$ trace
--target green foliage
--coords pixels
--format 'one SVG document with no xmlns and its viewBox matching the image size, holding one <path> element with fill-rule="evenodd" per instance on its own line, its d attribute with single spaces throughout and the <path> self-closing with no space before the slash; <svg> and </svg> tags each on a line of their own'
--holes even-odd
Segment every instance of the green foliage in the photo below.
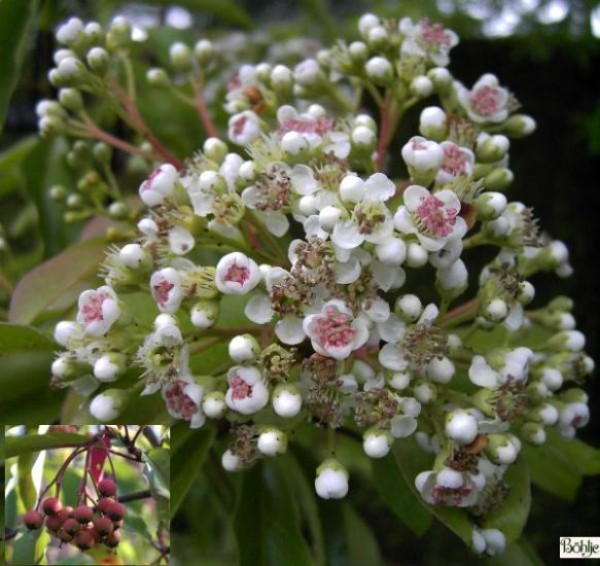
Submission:
<svg viewBox="0 0 600 566">
<path fill-rule="evenodd" d="M 10 436 L 6 438 L 6 458 L 11 458 L 17 456 L 25 455 L 42 450 L 68 446 L 79 446 L 85 443 L 89 439 L 85 436 L 80 434 L 68 433 L 49 433 L 42 435 L 35 435 L 14 437 Z"/>
</svg>

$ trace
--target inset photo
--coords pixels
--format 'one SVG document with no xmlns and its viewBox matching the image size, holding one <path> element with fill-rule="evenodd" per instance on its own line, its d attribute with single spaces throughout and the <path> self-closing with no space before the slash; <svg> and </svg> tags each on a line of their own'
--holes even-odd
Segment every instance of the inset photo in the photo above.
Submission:
<svg viewBox="0 0 600 566">
<path fill-rule="evenodd" d="M 168 427 L 135 425 L 9 425 L 4 427 L 4 531 L 2 549 L 7 565 L 84 565 L 91 564 L 140 565 L 169 564 L 170 544 L 169 517 L 170 483 L 170 432 Z"/>
</svg>

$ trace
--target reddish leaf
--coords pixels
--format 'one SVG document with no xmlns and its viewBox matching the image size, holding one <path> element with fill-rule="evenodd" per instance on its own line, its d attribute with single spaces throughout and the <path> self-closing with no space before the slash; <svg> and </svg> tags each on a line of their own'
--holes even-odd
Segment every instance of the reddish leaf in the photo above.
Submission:
<svg viewBox="0 0 600 566">
<path fill-rule="evenodd" d="M 98 271 L 100 263 L 103 259 L 107 242 L 105 238 L 94 238 L 76 244 L 32 270 L 19 282 L 12 296 L 9 313 L 9 320 L 14 323 L 29 324 L 35 321 L 45 314 L 54 309 L 62 312 L 74 304 L 79 293 L 94 283 L 92 280 Z"/>
</svg>

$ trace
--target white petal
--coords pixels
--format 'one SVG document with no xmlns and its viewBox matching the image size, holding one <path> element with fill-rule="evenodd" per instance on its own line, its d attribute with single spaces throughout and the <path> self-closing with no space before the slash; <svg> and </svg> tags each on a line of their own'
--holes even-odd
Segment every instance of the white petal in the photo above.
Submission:
<svg viewBox="0 0 600 566">
<path fill-rule="evenodd" d="M 296 345 L 301 343 L 306 337 L 303 328 L 302 320 L 293 315 L 288 315 L 276 323 L 275 329 L 275 333 L 280 341 L 289 345 Z"/>
<path fill-rule="evenodd" d="M 419 185 L 411 185 L 404 190 L 403 195 L 404 204 L 410 212 L 415 211 L 420 204 L 422 199 L 430 196 L 430 192 L 425 188 Z"/>
<path fill-rule="evenodd" d="M 483 356 L 476 355 L 473 358 L 468 374 L 471 382 L 478 386 L 490 388 L 495 387 L 499 384 L 499 374 L 490 367 Z"/>
<path fill-rule="evenodd" d="M 334 228 L 331 238 L 332 242 L 343 249 L 352 249 L 361 245 L 365 239 L 363 235 L 360 233 L 358 225 L 350 220 L 346 220 L 337 223 Z"/>
<path fill-rule="evenodd" d="M 266 324 L 271 320 L 274 314 L 269 297 L 263 294 L 257 294 L 250 298 L 250 299 L 246 305 L 244 312 L 246 317 L 253 322 L 260 324 Z"/>
<path fill-rule="evenodd" d="M 280 237 L 286 234 L 288 230 L 290 225 L 288 219 L 283 213 L 277 212 L 268 211 L 263 213 L 262 218 L 269 232 L 278 237 Z"/>
<path fill-rule="evenodd" d="M 381 364 L 387 369 L 395 371 L 401 371 L 407 368 L 407 362 L 403 354 L 398 347 L 392 344 L 386 344 L 381 349 L 378 357 Z"/>
<path fill-rule="evenodd" d="M 409 436 L 416 430 L 417 426 L 417 421 L 415 418 L 405 415 L 397 415 L 392 418 L 390 423 L 391 427 L 391 434 L 396 438 L 404 438 Z"/>
</svg>

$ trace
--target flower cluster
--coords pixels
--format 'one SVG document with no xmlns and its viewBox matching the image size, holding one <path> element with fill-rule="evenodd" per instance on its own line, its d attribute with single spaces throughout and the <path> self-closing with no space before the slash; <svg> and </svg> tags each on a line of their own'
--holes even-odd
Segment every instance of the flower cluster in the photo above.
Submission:
<svg viewBox="0 0 600 566">
<path fill-rule="evenodd" d="M 137 221 L 136 239 L 110 251 L 103 266 L 104 285 L 80 294 L 76 320 L 59 322 L 54 337 L 63 348 L 52 367 L 54 387 L 70 386 L 90 399 L 90 411 L 99 420 L 113 421 L 139 395 L 162 394 L 168 414 L 197 428 L 214 419 L 232 423 L 232 440 L 221 461 L 227 470 L 238 470 L 285 452 L 291 431 L 308 423 L 333 430 L 342 428 L 362 436 L 365 453 L 372 458 L 386 457 L 396 439 L 414 436 L 423 449 L 436 455 L 431 468 L 416 476 L 415 486 L 427 503 L 482 510 L 525 443 L 542 444 L 551 426 L 567 439 L 590 419 L 586 395 L 577 385 L 593 370 L 593 362 L 583 351 L 585 339 L 575 328 L 571 301 L 563 297 L 530 309 L 536 291 L 527 278 L 542 271 L 570 274 L 567 247 L 540 232 L 529 208 L 503 194 L 514 179 L 509 164 L 510 139 L 530 134 L 536 125 L 529 116 L 516 113 L 518 102 L 493 74 L 485 74 L 470 89 L 454 79 L 447 67 L 457 34 L 429 21 L 386 21 L 368 13 L 358 20 L 359 40 L 324 50 L 292 67 L 271 64 L 245 65 L 229 83 L 224 106 L 229 115 L 226 141 L 212 135 L 186 164 L 160 161 L 138 188 L 147 213 Z M 322 498 L 340 498 L 347 494 L 349 474 L 340 460 L 328 456 L 316 471 L 315 489 Z M 389 147 L 400 116 L 414 104 L 433 95 L 440 101 L 421 110 L 418 132 L 401 147 Z M 505 541 L 501 530 L 474 529 L 473 549 L 491 554 L 502 551 Z M 356 110 L 362 101 L 349 92 L 358 84 L 379 108 L 378 118 Z M 497 251 L 482 267 L 469 250 L 484 245 Z M 189 47 L 172 47 L 171 59 L 189 63 Z M 195 56 L 209 58 L 207 44 L 196 45 Z M 62 77 L 71 66 L 67 57 L 58 66 Z"/>
</svg>

